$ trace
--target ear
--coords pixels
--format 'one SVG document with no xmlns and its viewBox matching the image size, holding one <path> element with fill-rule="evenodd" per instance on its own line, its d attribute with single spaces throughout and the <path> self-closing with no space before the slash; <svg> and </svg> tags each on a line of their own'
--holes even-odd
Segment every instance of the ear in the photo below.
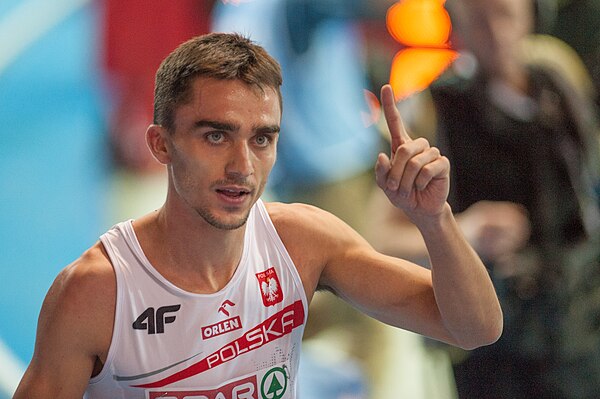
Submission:
<svg viewBox="0 0 600 399">
<path fill-rule="evenodd" d="M 168 136 L 168 132 L 165 128 L 160 125 L 153 124 L 148 127 L 146 134 L 146 142 L 152 154 L 156 160 L 162 164 L 167 164 L 171 162 L 169 151 L 167 144 Z"/>
</svg>

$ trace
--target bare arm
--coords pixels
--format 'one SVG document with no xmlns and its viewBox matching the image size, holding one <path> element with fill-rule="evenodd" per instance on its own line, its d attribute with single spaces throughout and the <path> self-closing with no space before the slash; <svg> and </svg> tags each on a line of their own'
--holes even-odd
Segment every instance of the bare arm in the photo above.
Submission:
<svg viewBox="0 0 600 399">
<path fill-rule="evenodd" d="M 389 157 L 384 154 L 379 155 L 376 167 L 377 184 L 385 193 L 392 204 L 401 209 L 420 231 L 427 247 L 430 261 L 434 296 L 444 325 L 460 347 L 470 348 L 495 341 L 502 331 L 502 312 L 489 276 L 479 257 L 467 242 L 458 226 L 446 201 L 449 190 L 450 166 L 448 160 L 424 139 L 411 140 L 404 128 L 398 111 L 395 105 L 393 93 L 390 86 L 383 86 L 381 94 L 381 100 L 391 137 L 391 153 Z"/>
<path fill-rule="evenodd" d="M 475 252 L 464 238 L 452 214 L 450 207 L 446 205 L 446 210 L 434 221 L 418 225 L 424 238 L 429 254 L 434 294 L 445 326 L 456 340 L 459 346 L 467 349 L 491 343 L 498 339 L 502 330 L 502 315 L 499 303 L 487 271 Z"/>
<path fill-rule="evenodd" d="M 51 398 L 80 399 L 83 395 L 90 378 L 101 367 L 100 358 L 105 359 L 109 344 L 112 327 L 112 314 L 114 310 L 115 292 L 114 277 L 107 260 L 102 256 L 100 248 L 96 246 L 77 261 L 63 270 L 55 280 L 46 297 L 39 316 L 35 350 L 31 363 L 18 387 L 13 399 L 32 399 Z"/>
<path fill-rule="evenodd" d="M 439 224 L 431 224 L 432 233 L 423 233 L 434 243 L 430 255 L 433 268 L 429 270 L 411 262 L 378 253 L 355 232 L 332 215 L 319 216 L 323 226 L 327 226 L 328 234 L 313 233 L 315 242 L 312 247 L 330 256 L 326 261 L 319 282 L 321 286 L 330 290 L 365 313 L 385 323 L 422 334 L 431 338 L 467 349 L 489 344 L 497 340 L 502 328 L 502 318 L 500 308 L 485 268 L 474 260 L 478 258 L 460 235 L 449 209 L 447 215 L 439 220 Z"/>
<path fill-rule="evenodd" d="M 427 248 L 431 266 L 431 271 L 409 262 L 387 257 L 377 253 L 351 233 L 339 228 L 338 240 L 343 246 L 330 245 L 330 255 L 322 274 L 321 282 L 359 308 L 385 322 L 415 331 L 464 348 L 472 348 L 492 343 L 497 340 L 502 330 L 502 312 L 489 276 L 479 257 L 467 242 L 459 228 L 446 201 L 449 189 L 449 161 L 424 139 L 412 140 L 404 129 L 389 86 L 382 87 L 382 104 L 392 138 L 391 155 L 380 154 L 376 166 L 377 183 L 392 204 L 403 211 L 420 232 Z"/>
</svg>

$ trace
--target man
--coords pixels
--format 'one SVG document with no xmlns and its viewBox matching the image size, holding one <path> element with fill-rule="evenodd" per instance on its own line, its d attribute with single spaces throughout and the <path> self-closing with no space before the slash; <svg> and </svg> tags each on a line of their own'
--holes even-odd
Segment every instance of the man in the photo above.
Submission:
<svg viewBox="0 0 600 399">
<path fill-rule="evenodd" d="M 299 348 L 308 305 L 316 289 L 328 289 L 378 320 L 468 349 L 497 341 L 502 329 L 501 310 L 485 268 L 459 232 L 446 199 L 449 188 L 449 163 L 423 139 L 411 140 L 403 128 L 389 85 L 382 88 L 382 102 L 392 137 L 391 157 L 380 154 L 376 168 L 377 182 L 396 206 L 403 208 L 421 230 L 430 249 L 432 272 L 411 263 L 379 254 L 338 218 L 317 208 L 298 204 L 264 203 L 259 200 L 276 157 L 276 147 L 282 111 L 279 90 L 282 80 L 278 64 L 260 47 L 237 34 L 210 34 L 187 41 L 166 58 L 157 72 L 154 123 L 147 129 L 147 143 L 156 160 L 167 166 L 169 179 L 166 203 L 160 209 L 141 218 L 117 225 L 57 277 L 42 307 L 34 356 L 14 398 L 104 398 L 208 397 L 295 398 Z"/>
</svg>

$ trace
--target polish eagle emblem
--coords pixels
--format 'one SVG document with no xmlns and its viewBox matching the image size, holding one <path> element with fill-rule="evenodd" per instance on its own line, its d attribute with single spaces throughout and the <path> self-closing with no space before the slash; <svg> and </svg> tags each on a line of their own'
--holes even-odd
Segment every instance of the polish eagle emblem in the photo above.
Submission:
<svg viewBox="0 0 600 399">
<path fill-rule="evenodd" d="M 263 281 L 261 285 L 262 293 L 266 296 L 268 301 L 272 302 L 276 300 L 278 296 L 278 291 L 279 287 L 276 279 L 272 278 L 268 278 L 267 281 Z"/>
<path fill-rule="evenodd" d="M 262 299 L 264 305 L 268 307 L 277 304 L 283 300 L 283 294 L 280 281 L 278 276 L 274 267 L 272 267 L 262 272 L 256 273 L 256 275 L 259 285 L 260 292 Z"/>
</svg>

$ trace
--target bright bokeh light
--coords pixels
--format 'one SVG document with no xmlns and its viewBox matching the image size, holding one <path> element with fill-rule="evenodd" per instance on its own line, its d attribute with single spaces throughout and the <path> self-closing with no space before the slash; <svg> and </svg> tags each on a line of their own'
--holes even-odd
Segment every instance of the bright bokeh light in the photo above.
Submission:
<svg viewBox="0 0 600 399">
<path fill-rule="evenodd" d="M 394 90 L 396 100 L 398 101 L 427 88 L 458 56 L 457 52 L 450 48 L 449 39 L 452 27 L 449 15 L 444 7 L 445 0 L 401 0 L 390 7 L 387 12 L 386 23 L 388 31 L 394 39 L 405 47 L 395 55 L 390 74 L 390 83 Z"/>
<path fill-rule="evenodd" d="M 391 6 L 388 11 L 386 19 L 387 29 L 396 41 L 407 46 L 424 47 L 446 47 L 451 29 L 451 23 L 449 15 L 443 6 L 444 2 L 440 0 L 403 0 Z"/>
<path fill-rule="evenodd" d="M 457 58 L 458 54 L 455 50 L 447 49 L 423 48 L 407 48 L 398 52 L 393 59 L 390 75 L 390 84 L 393 88 L 396 101 L 401 100 L 416 92 L 420 92 L 426 88 Z"/>
</svg>

